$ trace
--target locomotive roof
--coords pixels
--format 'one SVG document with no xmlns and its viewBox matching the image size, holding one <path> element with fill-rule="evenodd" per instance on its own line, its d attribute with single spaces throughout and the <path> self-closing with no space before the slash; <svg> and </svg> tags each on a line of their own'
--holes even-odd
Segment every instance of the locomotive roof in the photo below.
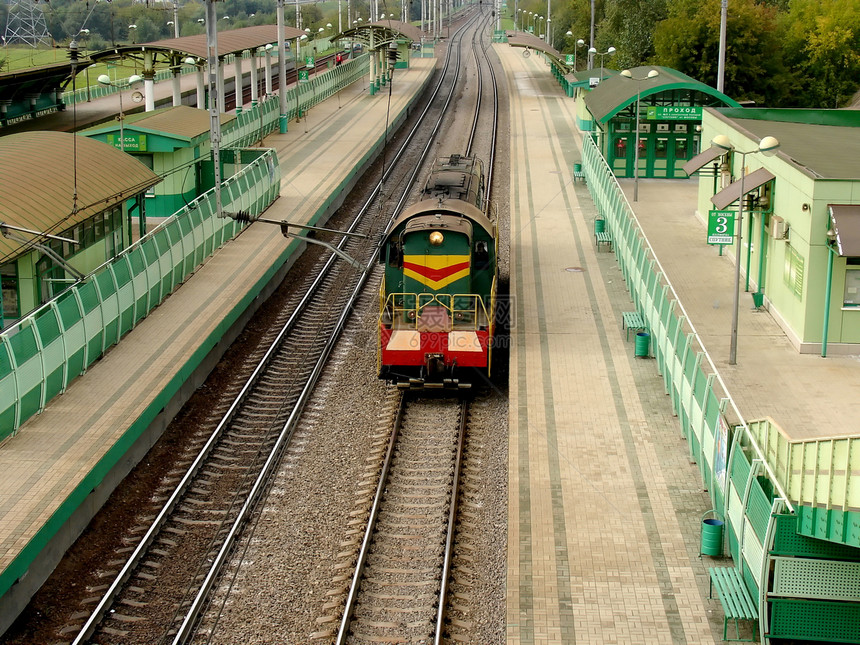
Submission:
<svg viewBox="0 0 860 645">
<path fill-rule="evenodd" d="M 484 230 L 489 236 L 494 237 L 494 223 L 478 208 L 466 202 L 458 200 L 447 200 L 427 199 L 418 202 L 405 209 L 396 219 L 389 230 L 388 235 L 398 228 L 406 221 L 414 217 L 439 213 L 445 215 L 459 215 L 465 217 Z"/>
</svg>

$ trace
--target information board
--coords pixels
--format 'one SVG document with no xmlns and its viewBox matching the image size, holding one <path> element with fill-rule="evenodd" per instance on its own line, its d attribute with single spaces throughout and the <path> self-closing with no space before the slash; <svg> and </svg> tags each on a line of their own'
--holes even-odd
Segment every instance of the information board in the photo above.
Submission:
<svg viewBox="0 0 860 645">
<path fill-rule="evenodd" d="M 735 221 L 735 211 L 730 211 L 710 210 L 708 220 L 708 232 L 707 243 L 712 245 L 715 244 L 732 244 L 734 235 Z"/>
</svg>

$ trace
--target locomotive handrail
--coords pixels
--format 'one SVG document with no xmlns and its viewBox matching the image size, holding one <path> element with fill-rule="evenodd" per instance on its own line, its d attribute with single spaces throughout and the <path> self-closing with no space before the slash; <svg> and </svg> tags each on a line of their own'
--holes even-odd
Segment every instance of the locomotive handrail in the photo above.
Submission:
<svg viewBox="0 0 860 645">
<path fill-rule="evenodd" d="M 435 303 L 448 311 L 451 320 L 448 331 L 454 330 L 457 324 L 455 320 L 456 314 L 467 312 L 473 314 L 472 326 L 473 330 L 478 330 L 478 317 L 482 312 L 488 325 L 491 321 L 483 299 L 479 294 L 445 294 L 402 292 L 395 292 L 387 295 L 380 309 L 380 320 L 387 324 L 389 323 L 385 320 L 386 312 L 390 310 L 391 318 L 390 324 L 394 324 L 399 315 L 414 311 L 414 317 L 409 319 L 410 326 L 418 327 L 421 310 Z M 466 308 L 454 306 L 458 299 L 468 299 L 474 302 L 474 306 Z M 410 299 L 413 305 L 396 304 L 396 298 Z M 449 304 L 444 303 L 440 298 L 449 299 Z M 422 302 L 422 298 L 427 299 L 426 302 Z"/>
</svg>

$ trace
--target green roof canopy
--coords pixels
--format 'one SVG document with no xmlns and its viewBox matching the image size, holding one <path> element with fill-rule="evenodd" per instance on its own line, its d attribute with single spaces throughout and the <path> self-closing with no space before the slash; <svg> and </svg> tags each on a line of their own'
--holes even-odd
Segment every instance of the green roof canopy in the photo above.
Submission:
<svg viewBox="0 0 860 645">
<path fill-rule="evenodd" d="M 723 93 L 674 69 L 660 66 L 640 66 L 630 70 L 633 80 L 619 74 L 605 79 L 584 98 L 588 109 L 599 123 L 606 123 L 621 111 L 637 100 L 637 91 L 641 90 L 641 98 L 668 91 L 679 89 L 697 91 L 714 98 L 716 103 L 733 107 L 741 107 L 738 103 Z M 646 78 L 651 70 L 659 71 L 659 75 L 653 78 Z M 639 81 L 633 79 L 645 79 Z"/>
</svg>

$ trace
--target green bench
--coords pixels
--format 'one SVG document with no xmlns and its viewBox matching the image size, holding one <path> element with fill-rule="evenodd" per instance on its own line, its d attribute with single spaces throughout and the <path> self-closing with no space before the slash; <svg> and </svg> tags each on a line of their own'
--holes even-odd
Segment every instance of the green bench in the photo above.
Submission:
<svg viewBox="0 0 860 645">
<path fill-rule="evenodd" d="M 607 231 L 600 232 L 596 232 L 595 237 L 597 249 L 599 251 L 601 245 L 606 245 L 611 252 L 612 248 L 612 239 L 611 234 Z"/>
<path fill-rule="evenodd" d="M 757 602 L 753 600 L 747 588 L 742 575 L 736 567 L 714 567 L 709 569 L 710 582 L 709 589 L 709 598 L 713 598 L 713 589 L 716 588 L 724 613 L 724 623 L 723 640 L 750 642 L 756 641 L 758 614 Z M 752 621 L 752 638 L 741 638 L 739 624 L 740 620 Z M 734 620 L 736 637 L 731 639 L 727 637 L 728 622 Z"/>
<path fill-rule="evenodd" d="M 580 169 L 574 169 L 573 174 L 574 182 L 578 180 L 585 182 L 585 176 L 584 172 Z"/>
<path fill-rule="evenodd" d="M 629 340 L 629 334 L 631 330 L 644 331 L 646 328 L 646 324 L 644 319 L 638 311 L 632 312 L 622 312 L 622 330 L 626 329 L 626 340 Z"/>
</svg>

